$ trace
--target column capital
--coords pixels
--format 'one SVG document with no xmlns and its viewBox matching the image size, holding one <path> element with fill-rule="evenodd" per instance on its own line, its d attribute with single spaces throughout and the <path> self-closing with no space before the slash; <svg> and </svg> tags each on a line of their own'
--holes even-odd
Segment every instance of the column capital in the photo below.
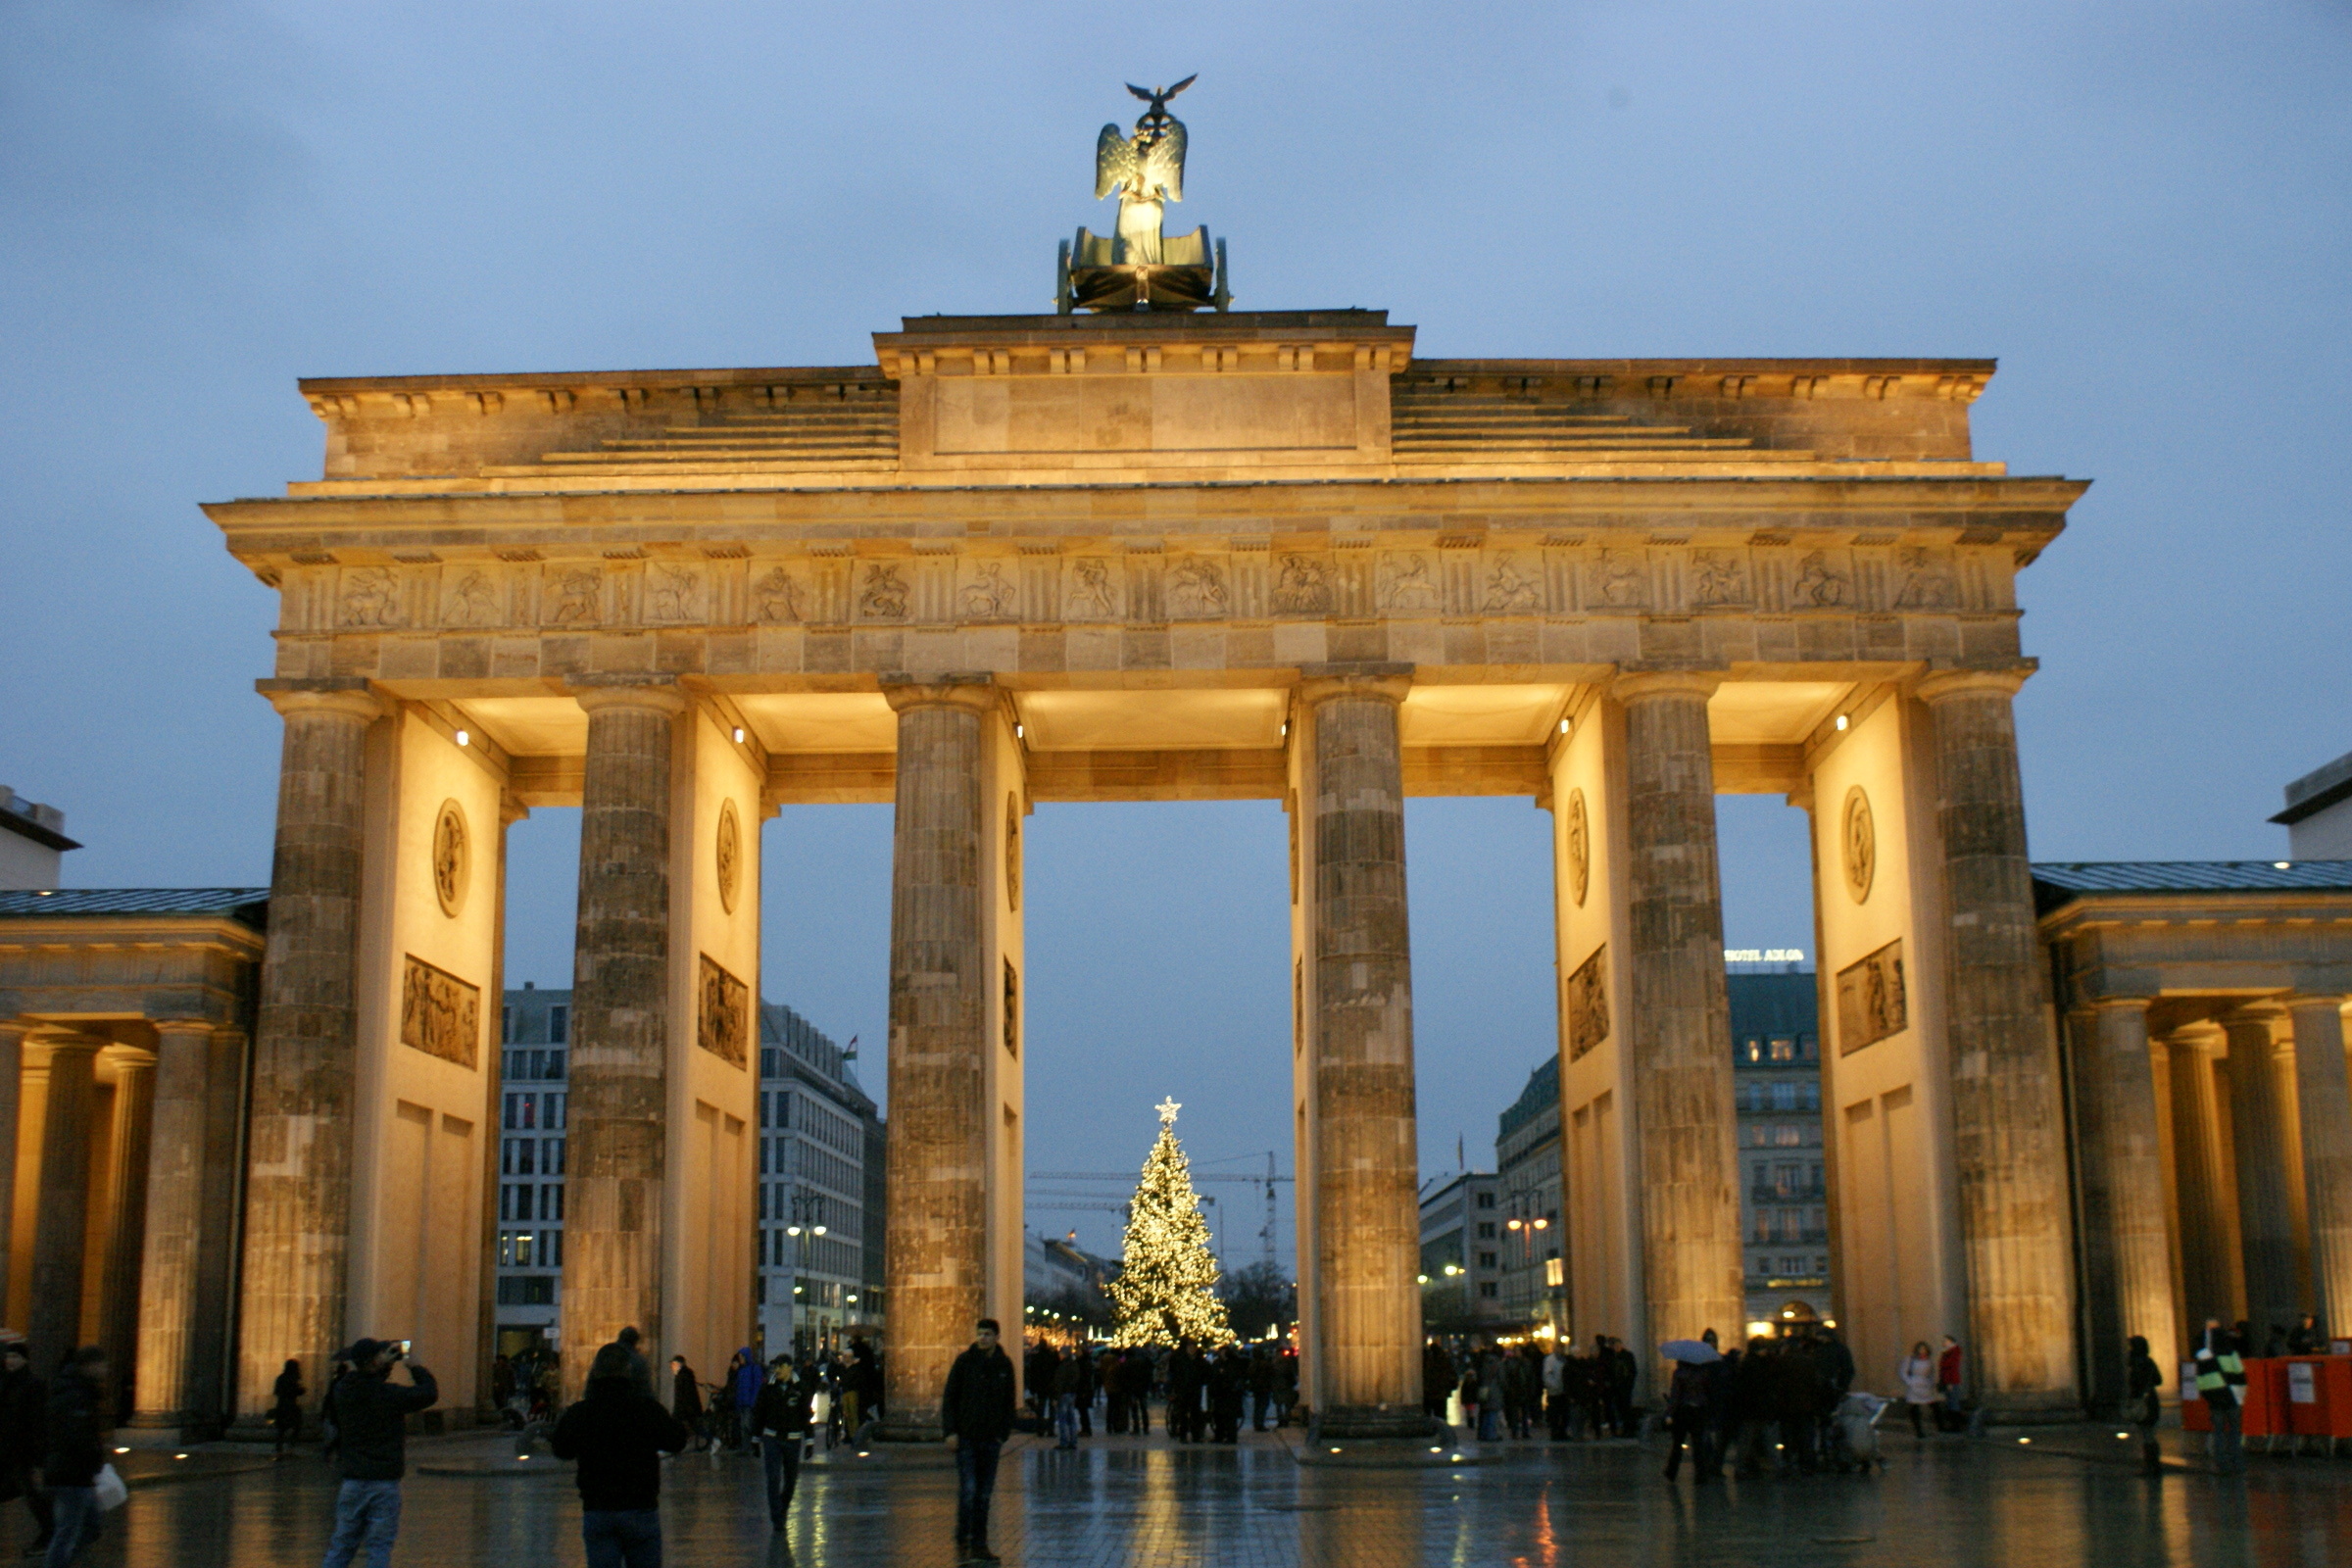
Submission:
<svg viewBox="0 0 2352 1568">
<path fill-rule="evenodd" d="M 213 1019 L 191 1016 L 183 1017 L 152 1018 L 149 1022 L 159 1035 L 175 1034 L 200 1034 L 208 1038 L 220 1027 Z"/>
<path fill-rule="evenodd" d="M 605 710 L 650 710 L 672 716 L 686 710 L 689 702 L 678 686 L 674 675 L 631 674 L 623 675 L 591 675 L 577 677 L 567 683 L 567 691 L 584 710 L 592 714 Z"/>
<path fill-rule="evenodd" d="M 2296 993 L 2278 999 L 2278 1004 L 2290 1016 L 2316 1010 L 2328 1009 L 2340 1012 L 2347 999 L 2342 995 Z"/>
<path fill-rule="evenodd" d="M 289 718 L 297 714 L 332 714 L 369 723 L 385 714 L 387 708 L 365 677 L 332 677 L 312 679 L 270 678 L 256 681 L 256 691 L 270 702 L 281 717 Z"/>
<path fill-rule="evenodd" d="M 1915 689 L 1918 697 L 1932 706 L 1953 699 L 1972 696 L 1996 696 L 2013 699 L 2025 682 L 2038 667 L 2034 661 L 2027 661 L 2019 664 L 1984 668 L 1949 668 L 1933 670 L 1922 678 Z"/>
<path fill-rule="evenodd" d="M 2153 998 L 2137 996 L 2103 996 L 2091 999 L 2088 1004 L 2095 1011 L 2103 1013 L 2112 1010 L 2135 1010 L 2143 1015 L 2152 1004 Z"/>
<path fill-rule="evenodd" d="M 1686 695 L 1705 699 L 1711 696 L 1726 679 L 1724 671 L 1703 669 L 1621 669 L 1609 686 L 1609 696 L 1620 704 L 1659 695 Z"/>
<path fill-rule="evenodd" d="M 893 671 L 878 676 L 881 692 L 894 710 L 902 713 L 914 709 L 944 707 L 985 715 L 998 710 L 1003 696 L 991 673 L 966 671 L 923 672 Z"/>
<path fill-rule="evenodd" d="M 1332 700 L 1344 698 L 1372 698 L 1399 704 L 1409 691 L 1415 666 L 1409 662 L 1365 662 L 1309 663 L 1298 665 L 1300 680 L 1295 691 L 1298 700 L 1311 707 Z"/>
</svg>

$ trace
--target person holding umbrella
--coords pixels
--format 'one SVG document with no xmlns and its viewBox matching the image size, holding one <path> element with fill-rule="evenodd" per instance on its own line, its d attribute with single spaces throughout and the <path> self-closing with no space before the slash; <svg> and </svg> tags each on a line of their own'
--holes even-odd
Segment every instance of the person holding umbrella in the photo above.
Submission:
<svg viewBox="0 0 2352 1568">
<path fill-rule="evenodd" d="M 1660 1347 L 1661 1354 L 1676 1364 L 1667 1398 L 1671 1446 L 1663 1474 L 1671 1482 L 1677 1478 L 1686 1445 L 1690 1447 L 1696 1480 L 1720 1478 L 1719 1463 L 1710 1452 L 1712 1429 L 1711 1411 L 1715 1365 L 1723 1358 L 1714 1345 L 1705 1340 L 1671 1340 Z"/>
</svg>

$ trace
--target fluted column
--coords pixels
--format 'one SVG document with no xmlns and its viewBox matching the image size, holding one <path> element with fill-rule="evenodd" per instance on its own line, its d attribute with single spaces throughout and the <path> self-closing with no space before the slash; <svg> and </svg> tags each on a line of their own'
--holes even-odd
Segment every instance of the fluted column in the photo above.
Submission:
<svg viewBox="0 0 2352 1568">
<path fill-rule="evenodd" d="M 2178 1356 L 2182 1345 L 2176 1317 L 2157 1095 L 2147 1028 L 2148 998 L 2109 998 L 2096 1004 L 2096 1081 L 2104 1136 L 2099 1151 L 2108 1208 L 2107 1239 L 2112 1257 L 2117 1313 L 2122 1335 L 2145 1335 L 2160 1365 Z M 2120 1345 L 2093 1347 L 2097 1360 L 2114 1363 L 2112 1386 L 2122 1388 L 2122 1348 Z"/>
<path fill-rule="evenodd" d="M 1733 1057 L 1722 947 L 1722 913 L 1707 700 L 1717 682 L 1713 676 L 1660 673 L 1620 677 L 1612 694 L 1624 709 L 1629 862 L 1627 1063 L 1636 1108 L 1648 1340 L 1694 1338 L 1710 1326 L 1727 1339 L 1739 1334 L 1745 1319 L 1734 1122 Z"/>
<path fill-rule="evenodd" d="M 2241 1316 L 2242 1299 L 2222 1152 L 2219 1103 L 2214 1057 L 2200 1033 L 2176 1035 L 2170 1046 L 2176 1200 L 2179 1215 L 2185 1318 L 2200 1325 L 2208 1315 L 2232 1324 Z M 2258 1335 L 2268 1326 L 2258 1321 L 2254 1326 Z"/>
<path fill-rule="evenodd" d="M 670 815 L 674 720 L 687 705 L 672 683 L 585 686 L 574 694 L 588 714 L 567 1103 L 567 1178 L 561 1346 L 565 1391 L 579 1390 L 596 1350 L 633 1324 L 646 1339 L 642 1348 L 657 1368 L 664 1358 L 662 1298 L 670 965 Z"/>
<path fill-rule="evenodd" d="M 1929 676 L 1918 690 L 1932 716 L 1938 767 L 1937 822 L 1945 858 L 1942 872 L 1948 976 L 1946 1004 L 1960 1226 L 1970 1306 L 1971 1367 L 1979 1398 L 1991 1411 L 2053 1411 L 2076 1400 L 2075 1327 L 2059 1072 L 2043 1011 L 2044 978 L 2033 902 L 2012 700 L 2025 675 L 2019 671 L 1950 671 Z"/>
<path fill-rule="evenodd" d="M 1312 882 L 1306 889 L 1314 1013 L 1311 1114 L 1315 1119 L 1319 1383 L 1325 1406 L 1314 1414 L 1323 1437 L 1400 1435 L 1422 1431 L 1418 1168 L 1409 940 L 1398 706 L 1409 688 L 1409 672 L 1383 667 L 1361 672 L 1311 672 L 1297 696 L 1312 712 L 1312 794 L 1301 803 L 1313 846 Z"/>
<path fill-rule="evenodd" d="M 2242 1260 L 2249 1320 L 2259 1328 L 2295 1321 L 2301 1309 L 2295 1216 L 2301 1176 L 2293 1164 L 2279 1080 L 2275 1033 L 2281 1016 L 2277 1008 L 2235 1011 L 2220 1020 L 2228 1042 L 2228 1071 Z"/>
<path fill-rule="evenodd" d="M 199 1287 L 202 1220 L 207 1202 L 208 1095 L 214 1027 L 206 1021 L 168 1020 L 159 1023 L 148 1170 L 132 1426 L 178 1427 L 188 1420 L 195 1370 L 192 1355 L 204 1318 L 218 1313 Z"/>
<path fill-rule="evenodd" d="M 143 1050 L 119 1047 L 109 1053 L 116 1074 L 107 1201 L 109 1206 L 97 1340 L 109 1350 L 110 1368 L 118 1387 L 135 1380 L 141 1317 L 140 1285 L 156 1072 L 156 1057 Z"/>
<path fill-rule="evenodd" d="M 890 959 L 885 1300 L 889 1326 L 887 1435 L 911 1442 L 938 1438 L 941 1396 L 952 1359 L 969 1343 L 986 1297 L 990 1099 L 987 1092 L 990 997 L 981 859 L 985 841 L 984 728 L 1001 698 L 993 684 L 945 681 L 891 682 L 883 689 L 898 715 Z M 1005 1341 L 1017 1345 L 1020 1328 L 1007 1323 Z"/>
<path fill-rule="evenodd" d="M 269 925 L 262 974 L 251 1102 L 237 1406 L 259 1421 L 284 1359 L 297 1357 L 314 1387 L 322 1380 L 330 1353 L 345 1341 L 357 1057 L 355 998 L 363 858 L 366 735 L 381 709 L 361 682 L 263 683 L 284 723 Z"/>
<path fill-rule="evenodd" d="M 19 1129 L 23 1105 L 24 1064 L 24 1043 L 30 1025 L 24 1019 L 0 1019 L 0 1309 L 4 1309 L 11 1284 L 9 1276 L 15 1221 L 15 1204 Z"/>
<path fill-rule="evenodd" d="M 2322 1324 L 2334 1336 L 2352 1332 L 2352 1077 L 2347 1071 L 2340 996 L 2295 996 L 2286 1002 L 2294 1038 L 2296 1081 L 2302 1144 L 2314 1302 Z"/>
<path fill-rule="evenodd" d="M 48 1088 L 43 1128 L 39 1191 L 33 1255 L 33 1278 L 28 1342 L 35 1366 L 54 1370 L 64 1354 L 79 1341 L 83 1302 L 85 1258 L 88 1238 L 90 1151 L 95 1097 L 94 1062 L 102 1041 L 75 1037 L 54 1041 L 49 1046 Z"/>
</svg>

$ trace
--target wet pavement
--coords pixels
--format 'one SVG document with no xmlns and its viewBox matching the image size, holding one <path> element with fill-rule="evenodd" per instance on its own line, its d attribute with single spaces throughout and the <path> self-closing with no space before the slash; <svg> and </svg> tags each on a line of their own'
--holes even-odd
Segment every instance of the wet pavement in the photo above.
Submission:
<svg viewBox="0 0 2352 1568">
<path fill-rule="evenodd" d="M 1404 1568 L 1408 1565 L 1801 1565 L 1805 1568 L 2178 1564 L 2310 1568 L 2352 1561 L 2352 1458 L 2256 1456 L 2242 1481 L 2182 1469 L 2151 1483 L 2132 1468 L 2111 1429 L 2076 1428 L 1980 1440 L 1892 1438 L 1884 1473 L 1669 1485 L 1659 1477 L 1660 1452 L 1629 1444 L 1492 1446 L 1447 1468 L 1348 1469 L 1299 1466 L 1286 1435 L 1250 1439 L 1238 1450 L 1102 1442 L 1065 1454 L 1016 1439 L 999 1483 L 995 1545 L 1008 1563 L 1152 1568 Z M 757 1459 L 684 1457 L 668 1467 L 663 1507 L 669 1565 L 937 1568 L 953 1563 L 954 1471 L 942 1464 L 851 1459 L 808 1468 L 788 1535 L 773 1537 L 761 1502 Z M 318 1563 L 331 1520 L 333 1480 L 315 1456 L 240 1469 L 253 1455 L 204 1449 L 171 1485 L 141 1485 L 83 1562 L 94 1568 L 270 1568 Z M 566 1470 L 540 1458 L 517 1464 L 508 1440 L 462 1439 L 414 1444 L 397 1563 L 439 1568 L 574 1568 L 581 1563 L 577 1500 Z M 22 1504 L 0 1506 L 0 1548 L 26 1536 Z"/>
</svg>

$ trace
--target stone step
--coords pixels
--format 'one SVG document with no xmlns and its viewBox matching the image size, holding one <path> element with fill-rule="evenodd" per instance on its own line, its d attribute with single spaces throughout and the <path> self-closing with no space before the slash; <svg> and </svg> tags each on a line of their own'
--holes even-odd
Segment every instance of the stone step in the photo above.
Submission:
<svg viewBox="0 0 2352 1568">
<path fill-rule="evenodd" d="M 665 461 L 619 462 L 598 454 L 557 454 L 549 456 L 561 466 L 555 468 L 567 478 L 579 477 L 642 475 L 650 470 L 665 473 L 722 475 L 736 473 L 882 472 L 897 470 L 897 458 L 879 459 L 867 456 L 854 458 L 783 459 L 767 453 L 757 458 L 717 462 L 699 457 Z M 485 478 L 528 478 L 548 476 L 552 468 L 545 463 L 540 465 L 485 466 L 480 471 Z"/>
<path fill-rule="evenodd" d="M 1568 464 L 1616 462 L 1716 464 L 1810 464 L 1821 460 L 1812 451 L 1712 449 L 1663 445 L 1652 447 L 1502 447 L 1468 449 L 1397 449 L 1394 459 L 1400 464 L 1475 466 L 1513 464 Z"/>
</svg>

